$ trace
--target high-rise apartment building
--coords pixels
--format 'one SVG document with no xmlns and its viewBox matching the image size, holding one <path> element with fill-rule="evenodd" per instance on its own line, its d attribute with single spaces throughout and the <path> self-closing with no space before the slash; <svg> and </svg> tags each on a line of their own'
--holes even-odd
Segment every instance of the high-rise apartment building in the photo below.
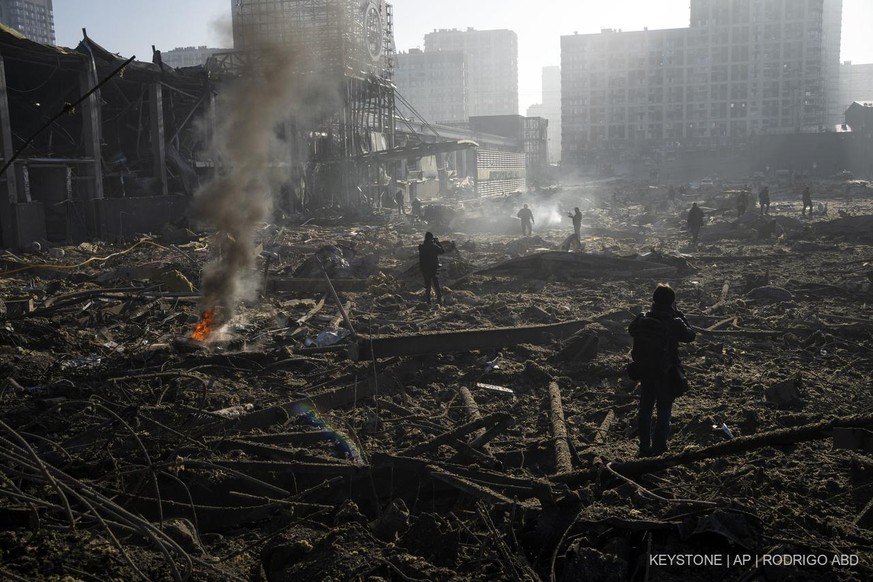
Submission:
<svg viewBox="0 0 873 582">
<path fill-rule="evenodd" d="M 14 28 L 30 39 L 37 42 L 54 45 L 55 41 L 54 18 L 53 13 L 52 0 L 0 0 L 0 21 Z"/>
<path fill-rule="evenodd" d="M 660 147 L 669 142 L 670 147 L 704 147 L 711 149 L 736 146 L 755 134 L 803 131 L 821 131 L 840 121 L 838 82 L 842 0 L 691 0 L 690 28 L 625 32 L 604 30 L 599 34 L 562 36 L 562 112 L 564 159 L 578 164 L 596 152 Z"/>
<path fill-rule="evenodd" d="M 391 76 L 394 64 L 393 17 L 391 5 L 385 0 L 232 0 L 232 18 L 234 50 L 260 49 L 280 46 L 287 50 L 287 56 L 323 73 L 336 72 L 363 75 Z"/>
<path fill-rule="evenodd" d="M 442 51 L 461 51 L 467 56 L 468 116 L 499 115 L 517 115 L 519 111 L 518 88 L 518 42 L 516 33 L 509 30 L 489 30 L 481 31 L 470 28 L 464 31 L 455 29 L 443 29 L 428 33 L 425 37 L 425 52 Z"/>
<path fill-rule="evenodd" d="M 842 64 L 840 68 L 840 91 L 839 104 L 844 113 L 854 102 L 873 102 L 873 64 L 853 64 L 850 60 Z"/>
<path fill-rule="evenodd" d="M 411 49 L 408 53 L 398 53 L 394 79 L 398 96 L 396 103 L 399 113 L 408 118 L 416 116 L 404 102 L 408 102 L 425 120 L 432 123 L 454 123 L 463 122 L 469 117 L 467 107 L 467 78 L 466 55 L 460 51 L 445 51 L 425 52 L 418 49 Z"/>
</svg>

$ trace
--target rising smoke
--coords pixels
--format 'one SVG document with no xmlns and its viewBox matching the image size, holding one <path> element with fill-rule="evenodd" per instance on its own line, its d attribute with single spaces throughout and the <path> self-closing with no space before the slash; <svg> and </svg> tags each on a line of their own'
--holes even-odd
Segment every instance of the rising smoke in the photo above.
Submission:
<svg viewBox="0 0 873 582">
<path fill-rule="evenodd" d="M 268 216 L 273 205 L 273 193 L 289 182 L 292 168 L 301 166 L 307 160 L 290 158 L 298 149 L 289 147 L 288 137 L 280 129 L 292 120 L 299 126 L 308 127 L 332 111 L 337 111 L 340 98 L 339 85 L 319 76 L 316 64 L 288 49 L 273 44 L 261 44 L 253 53 L 252 66 L 242 72 L 238 78 L 222 85 L 216 103 L 214 127 L 209 139 L 209 153 L 216 166 L 215 177 L 200 189 L 194 198 L 197 217 L 216 228 L 219 249 L 215 258 L 205 266 L 202 281 L 202 310 L 217 309 L 219 322 L 225 322 L 232 317 L 239 302 L 249 297 L 256 289 L 253 269 L 256 259 L 255 235 L 258 227 Z"/>
</svg>

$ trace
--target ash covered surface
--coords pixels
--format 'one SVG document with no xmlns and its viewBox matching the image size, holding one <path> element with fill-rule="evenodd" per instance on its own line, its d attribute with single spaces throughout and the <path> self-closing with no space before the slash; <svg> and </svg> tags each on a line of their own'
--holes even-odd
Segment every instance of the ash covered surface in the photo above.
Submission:
<svg viewBox="0 0 873 582">
<path fill-rule="evenodd" d="M 827 212 L 801 218 L 799 198 L 774 196 L 771 212 L 779 230 L 763 234 L 757 209 L 740 219 L 716 196 L 698 200 L 707 217 L 696 248 L 684 228 L 689 199 L 646 206 L 633 194 L 615 202 L 584 204 L 580 251 L 561 252 L 572 224 L 534 225 L 533 238 L 517 236 L 516 204 L 480 202 L 496 227 L 438 232 L 448 249 L 443 259 L 444 306 L 425 306 L 416 248 L 429 226 L 386 213 L 369 223 L 333 220 L 330 227 L 286 223 L 261 227 L 257 238 L 263 252 L 252 277 L 268 279 L 261 298 L 247 302 L 204 343 L 190 340 L 199 316 L 201 268 L 220 245 L 212 236 L 177 246 L 146 238 L 133 245 L 86 244 L 27 255 L 2 254 L 0 324 L 0 577 L 31 579 L 266 579 L 270 580 L 651 579 L 858 579 L 872 576 L 873 478 L 870 431 L 873 420 L 871 285 L 873 278 L 873 206 L 869 198 L 829 198 Z M 637 459 L 636 422 L 639 388 L 624 376 L 630 345 L 627 326 L 661 280 L 672 284 L 698 339 L 681 352 L 692 388 L 674 404 L 670 449 L 664 457 Z M 501 348 L 457 351 L 454 344 L 428 350 L 427 334 L 541 326 L 586 321 L 578 348 L 546 334 Z M 358 285 L 336 286 L 356 339 L 322 277 L 312 270 L 302 291 L 292 274 L 325 247 L 340 248 L 345 259 L 377 258 L 376 269 Z M 857 556 L 858 565 L 723 561 L 712 556 L 839 555 Z M 421 355 L 355 359 L 370 339 L 392 337 Z M 555 433 L 554 395 L 560 398 L 566 437 Z M 566 216 L 578 191 L 553 206 Z M 674 558 L 688 555 L 708 558 L 709 566 Z"/>
</svg>

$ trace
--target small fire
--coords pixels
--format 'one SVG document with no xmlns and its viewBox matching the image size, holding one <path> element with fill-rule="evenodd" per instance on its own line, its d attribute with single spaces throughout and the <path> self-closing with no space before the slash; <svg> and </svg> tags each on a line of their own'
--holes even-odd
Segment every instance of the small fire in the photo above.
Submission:
<svg viewBox="0 0 873 582">
<path fill-rule="evenodd" d="M 213 324 L 215 316 L 215 309 L 213 308 L 202 313 L 201 320 L 197 325 L 191 336 L 193 340 L 200 342 L 204 342 L 213 331 Z"/>
</svg>

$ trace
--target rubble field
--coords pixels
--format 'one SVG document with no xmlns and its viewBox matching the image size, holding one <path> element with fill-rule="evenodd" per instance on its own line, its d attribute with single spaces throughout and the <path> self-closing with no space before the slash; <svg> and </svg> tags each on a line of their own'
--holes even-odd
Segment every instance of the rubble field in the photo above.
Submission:
<svg viewBox="0 0 873 582">
<path fill-rule="evenodd" d="M 514 218 L 474 221 L 470 216 L 514 216 L 522 199 L 484 200 L 457 211 L 454 220 L 426 224 L 392 212 L 324 215 L 266 225 L 256 233 L 261 252 L 254 297 L 203 343 L 190 338 L 200 319 L 198 284 L 203 263 L 221 252 L 221 238 L 174 228 L 124 244 L 89 243 L 0 256 L 0 576 L 12 580 L 689 580 L 856 580 L 873 578 L 873 317 L 873 192 L 832 195 L 813 217 L 800 216 L 800 199 L 776 194 L 767 219 L 754 207 L 741 219 L 720 194 L 689 193 L 685 199 L 643 204 L 641 195 L 603 204 L 581 189 L 553 201 L 564 219 L 523 239 Z M 625 374 L 631 342 L 626 325 L 647 306 L 656 282 L 673 284 L 680 307 L 699 333 L 695 342 L 679 349 L 692 387 L 674 406 L 670 450 L 659 458 L 637 458 L 636 424 L 639 388 Z M 443 242 L 444 306 L 425 305 L 416 247 L 430 228 Z M 693 199 L 707 212 L 699 246 L 691 247 L 683 217 Z M 568 238 L 572 206 L 583 209 L 581 249 Z"/>
</svg>

